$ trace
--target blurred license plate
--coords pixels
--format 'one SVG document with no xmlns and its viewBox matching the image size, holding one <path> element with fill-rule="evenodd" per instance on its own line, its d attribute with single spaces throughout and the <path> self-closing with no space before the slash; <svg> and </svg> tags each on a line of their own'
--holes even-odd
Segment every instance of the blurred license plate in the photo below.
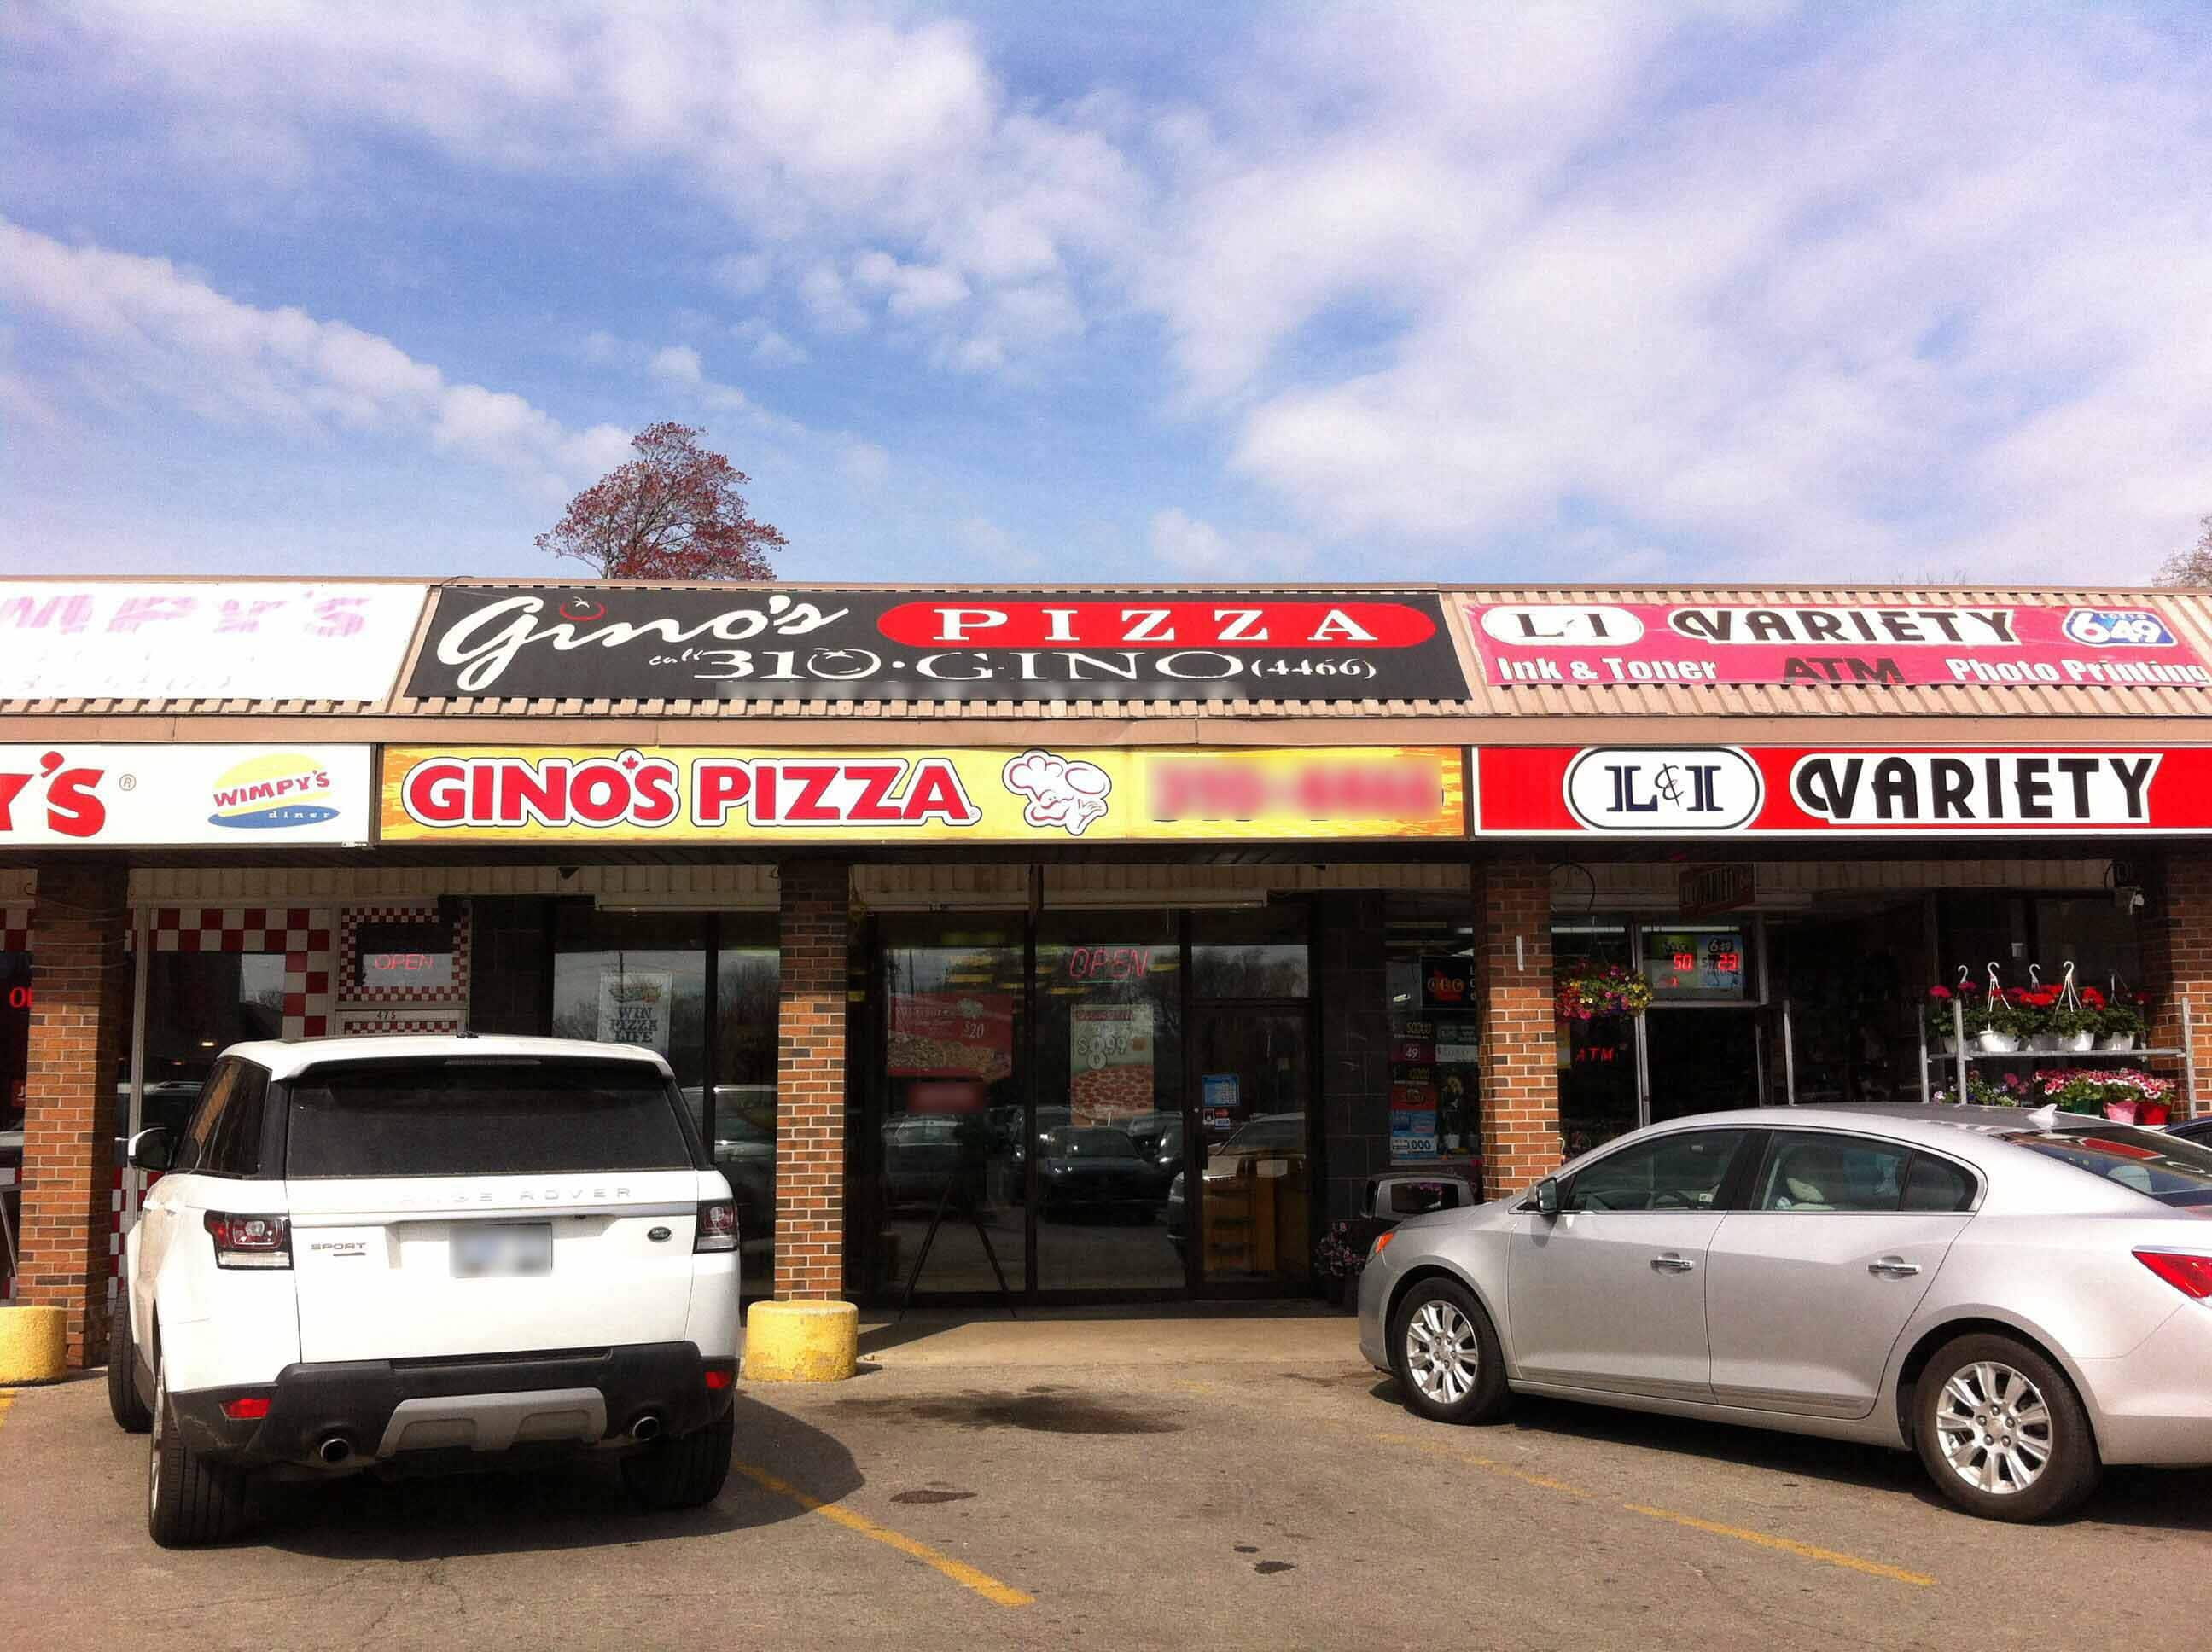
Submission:
<svg viewBox="0 0 2212 1652">
<path fill-rule="evenodd" d="M 550 1273 L 552 1257 L 550 1223 L 477 1224 L 459 1230 L 452 1252 L 452 1272 L 455 1278 L 480 1278 Z"/>
</svg>

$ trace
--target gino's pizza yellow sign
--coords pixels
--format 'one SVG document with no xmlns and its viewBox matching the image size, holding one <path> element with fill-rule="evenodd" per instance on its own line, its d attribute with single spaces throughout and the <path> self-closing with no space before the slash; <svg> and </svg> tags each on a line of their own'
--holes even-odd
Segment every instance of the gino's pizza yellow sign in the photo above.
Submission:
<svg viewBox="0 0 2212 1652">
<path fill-rule="evenodd" d="M 780 750 L 386 747 L 380 779 L 381 841 L 447 842 L 951 841 L 1382 839 L 1463 836 L 1467 826 L 1462 751 L 1456 747 L 1049 750 Z"/>
</svg>

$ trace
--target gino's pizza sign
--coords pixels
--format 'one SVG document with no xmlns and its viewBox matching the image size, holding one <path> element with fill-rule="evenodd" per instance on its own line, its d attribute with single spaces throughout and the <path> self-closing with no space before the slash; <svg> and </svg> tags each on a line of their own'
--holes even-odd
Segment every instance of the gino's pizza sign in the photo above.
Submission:
<svg viewBox="0 0 2212 1652">
<path fill-rule="evenodd" d="M 466 586 L 444 587 L 405 692 L 416 697 L 898 699 L 955 701 L 1464 699 L 1468 688 L 1436 594 L 1103 591 L 964 593 L 726 586 L 712 591 Z"/>
<path fill-rule="evenodd" d="M 1278 840 L 1462 836 L 1466 829 L 1462 751 L 1458 747 L 1186 750 L 743 750 L 723 749 L 495 748 L 441 749 L 386 747 L 383 754 L 380 821 L 381 840 L 486 842 L 603 841 L 1052 841 L 1159 839 Z"/>
<path fill-rule="evenodd" d="M 2104 746 L 1891 748 L 1728 746 L 1483 748 L 1477 755 L 1477 835 L 1504 836 L 1622 835 L 1650 837 L 2099 834 L 2212 832 L 2212 747 L 2152 749 Z"/>
</svg>

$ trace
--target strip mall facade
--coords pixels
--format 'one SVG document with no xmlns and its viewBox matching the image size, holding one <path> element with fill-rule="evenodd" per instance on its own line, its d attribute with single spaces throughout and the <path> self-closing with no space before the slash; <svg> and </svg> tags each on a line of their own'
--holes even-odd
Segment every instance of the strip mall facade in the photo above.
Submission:
<svg viewBox="0 0 2212 1652">
<path fill-rule="evenodd" d="M 17 1298 L 70 1306 L 73 1357 L 99 1360 L 115 1240 L 140 1193 L 116 1168 L 117 1139 L 185 1116 L 215 1051 L 240 1037 L 471 1029 L 646 1042 L 666 1054 L 744 1203 L 750 1291 L 864 1300 L 1048 1301 L 1306 1293 L 1329 1224 L 1362 1213 L 1379 1176 L 1507 1191 L 1638 1122 L 1721 1106 L 1907 1098 L 2048 1063 L 1938 1058 L 1922 1032 L 1927 989 L 1967 974 L 2149 993 L 2149 1052 L 2113 1058 L 2174 1077 L 2193 1112 L 2212 1007 L 2212 611 L 2196 593 L 2088 591 L 1464 589 L 933 589 L 0 580 L 0 1175 Z M 1642 1017 L 1558 1019 L 1558 987 L 1613 965 L 1653 987 Z"/>
</svg>

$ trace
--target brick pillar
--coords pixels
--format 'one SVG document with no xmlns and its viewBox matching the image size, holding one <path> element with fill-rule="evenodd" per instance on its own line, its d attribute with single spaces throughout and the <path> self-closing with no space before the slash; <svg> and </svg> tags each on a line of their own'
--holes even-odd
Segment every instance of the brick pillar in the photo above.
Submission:
<svg viewBox="0 0 2212 1652">
<path fill-rule="evenodd" d="M 1475 868 L 1481 934 L 1478 937 L 1483 1015 L 1480 1041 L 1481 1127 L 1485 1159 L 1484 1193 L 1492 1199 L 1516 1191 L 1547 1175 L 1560 1163 L 1550 916 L 1551 896 L 1549 865 L 1542 859 L 1514 858 L 1487 860 Z"/>
<path fill-rule="evenodd" d="M 2177 1118 L 2212 1110 L 2212 851 L 2177 853 L 2166 859 L 2158 881 L 2147 889 L 2148 906 L 2141 932 L 2145 987 L 2155 996 L 2148 1040 L 2153 1048 L 2179 1049 L 2184 1046 L 2181 1004 L 2187 998 L 2193 1025 L 2199 1095 L 2193 1099 L 2177 1089 L 2172 1112 Z M 2161 1073 L 2183 1082 L 2186 1073 L 2180 1060 L 2161 1057 L 2152 1064 Z"/>
<path fill-rule="evenodd" d="M 775 1260 L 776 1297 L 837 1299 L 843 1291 L 843 1236 L 846 997 L 849 919 L 849 867 L 842 861 L 793 861 L 781 868 L 780 981 Z"/>
<path fill-rule="evenodd" d="M 40 868 L 32 919 L 33 999 L 28 1033 L 19 1301 L 66 1308 L 66 1357 L 73 1367 L 99 1364 L 105 1358 L 116 1134 L 122 1127 L 116 1104 L 117 1073 L 131 1014 L 131 980 L 125 943 L 128 926 L 127 873 L 120 865 L 76 862 Z"/>
</svg>

